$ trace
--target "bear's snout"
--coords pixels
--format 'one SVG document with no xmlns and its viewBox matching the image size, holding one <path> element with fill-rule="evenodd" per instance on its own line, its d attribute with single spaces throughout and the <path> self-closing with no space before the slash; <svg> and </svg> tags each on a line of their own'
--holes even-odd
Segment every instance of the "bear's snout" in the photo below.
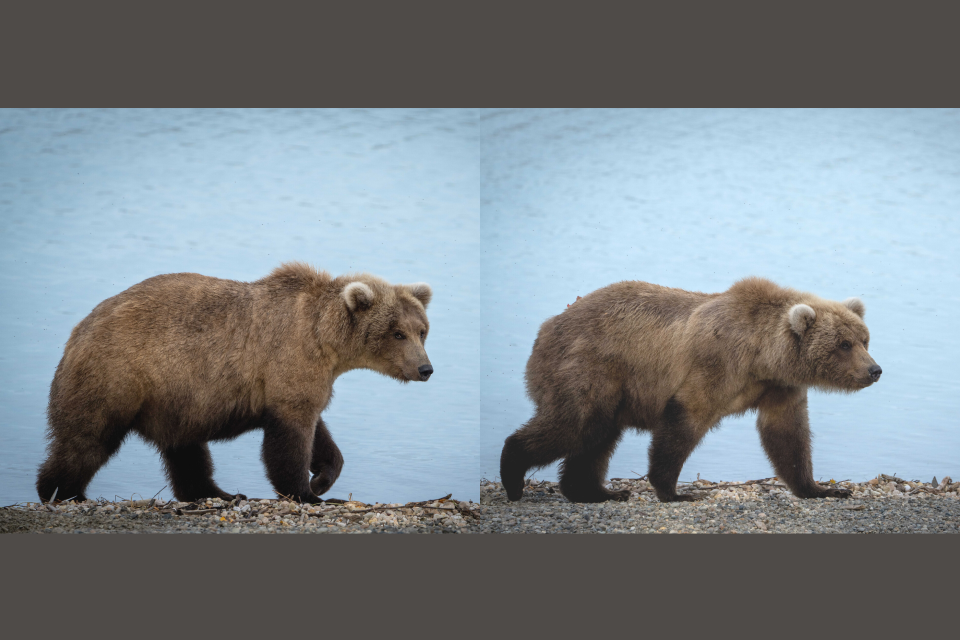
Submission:
<svg viewBox="0 0 960 640">
<path fill-rule="evenodd" d="M 874 383 L 879 380 L 882 373 L 882 369 L 878 364 L 874 364 L 869 367 L 868 372 Z"/>
<path fill-rule="evenodd" d="M 418 372 L 422 381 L 427 381 L 434 371 L 432 365 L 428 364 L 419 366 Z"/>
</svg>

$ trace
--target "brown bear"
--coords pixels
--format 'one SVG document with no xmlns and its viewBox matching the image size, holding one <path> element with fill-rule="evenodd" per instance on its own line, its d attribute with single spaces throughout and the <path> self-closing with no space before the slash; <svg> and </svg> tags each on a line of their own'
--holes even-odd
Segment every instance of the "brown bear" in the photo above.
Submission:
<svg viewBox="0 0 960 640">
<path fill-rule="evenodd" d="M 335 378 L 350 370 L 364 367 L 401 381 L 426 381 L 434 371 L 423 346 L 429 330 L 426 308 L 433 294 L 428 284 L 394 285 L 367 273 L 334 278 L 303 263 L 287 263 L 259 281 L 247 283 L 183 273 L 152 277 L 99 304 L 72 332 L 51 385 L 48 412 L 48 458 L 40 467 L 36 487 L 41 500 L 84 498 L 85 488 L 99 468 L 116 452 L 128 433 L 135 432 L 159 450 L 176 499 L 187 502 L 209 497 L 236 498 L 215 485 L 208 441 L 230 440 L 252 429 L 263 429 L 262 458 L 270 481 L 277 492 L 303 502 L 316 503 L 338 478 L 344 460 L 320 416 L 330 399 Z"/>
<path fill-rule="evenodd" d="M 506 439 L 501 456 L 501 479 L 510 500 L 521 499 L 526 471 L 562 459 L 560 489 L 574 503 L 628 499 L 629 491 L 608 491 L 603 485 L 608 462 L 626 427 L 651 431 L 648 479 L 663 502 L 692 500 L 691 496 L 676 493 L 676 483 L 684 462 L 708 431 L 724 417 L 758 410 L 757 426 L 764 449 L 778 475 L 798 498 L 849 497 L 846 490 L 819 486 L 813 478 L 807 407 L 807 388 L 852 392 L 877 382 L 882 370 L 868 353 L 869 333 L 863 320 L 864 304 L 856 297 L 838 303 L 779 286 L 764 278 L 745 278 L 723 293 L 704 294 L 639 282 L 620 282 L 593 292 L 542 324 L 526 369 L 527 392 L 536 405 L 535 417 Z"/>
</svg>

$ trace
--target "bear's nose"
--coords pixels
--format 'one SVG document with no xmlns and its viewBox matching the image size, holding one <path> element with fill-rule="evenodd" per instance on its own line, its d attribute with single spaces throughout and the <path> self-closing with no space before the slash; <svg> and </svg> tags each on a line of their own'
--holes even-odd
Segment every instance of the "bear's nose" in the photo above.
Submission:
<svg viewBox="0 0 960 640">
<path fill-rule="evenodd" d="M 872 379 L 875 381 L 879 380 L 882 373 L 882 368 L 878 365 L 874 364 L 867 370 Z"/>
<path fill-rule="evenodd" d="M 427 381 L 433 372 L 433 367 L 429 364 L 422 365 L 417 369 L 420 375 L 422 380 Z"/>
</svg>

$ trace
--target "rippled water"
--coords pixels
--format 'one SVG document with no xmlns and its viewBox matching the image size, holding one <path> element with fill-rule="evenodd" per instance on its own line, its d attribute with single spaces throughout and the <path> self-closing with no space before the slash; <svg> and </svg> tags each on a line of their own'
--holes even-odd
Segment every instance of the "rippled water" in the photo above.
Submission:
<svg viewBox="0 0 960 640">
<path fill-rule="evenodd" d="M 523 370 L 539 325 L 581 295 L 618 280 L 633 279 L 705 292 L 723 291 L 742 276 L 757 275 L 829 298 L 863 297 L 873 353 L 885 372 L 880 383 L 855 395 L 810 394 L 810 419 L 814 435 L 814 470 L 817 477 L 862 480 L 882 472 L 929 481 L 934 474 L 960 476 L 960 386 L 957 374 L 960 344 L 954 322 L 960 313 L 960 117 L 959 111 L 695 111 L 511 111 L 486 114 L 483 124 L 482 219 L 484 333 L 482 415 L 482 469 L 489 479 L 498 475 L 498 457 L 503 438 L 532 416 L 533 406 L 524 394 Z M 752 415 L 724 421 L 689 459 L 680 478 L 743 479 L 774 475 L 761 450 Z M 649 437 L 628 432 L 612 460 L 609 478 L 646 474 Z M 556 478 L 556 466 L 535 477 Z"/>
<path fill-rule="evenodd" d="M 636 279 L 702 291 L 720 291 L 751 273 L 838 300 L 857 294 L 866 302 L 872 353 L 885 370 L 880 384 L 854 395 L 810 395 L 816 475 L 860 479 L 882 472 L 917 478 L 960 474 L 960 395 L 955 370 L 960 344 L 951 322 L 959 313 L 960 111 L 362 111 L 4 111 L 0 114 L 0 504 L 32 499 L 35 469 L 43 457 L 44 412 L 49 384 L 71 328 L 100 301 L 154 274 L 187 271 L 246 281 L 260 278 L 282 261 L 300 259 L 336 274 L 365 269 L 395 282 L 428 281 L 434 286 L 429 353 L 437 372 L 428 383 L 402 385 L 369 372 L 352 372 L 339 379 L 325 418 L 346 458 L 345 471 L 329 495 L 367 500 L 415 500 L 446 494 L 477 499 L 479 477 L 496 478 L 502 440 L 533 414 L 523 386 L 524 366 L 540 323 L 579 296 L 617 280 Z M 749 416 L 725 421 L 689 459 L 681 478 L 738 479 L 771 475 Z M 133 437 L 91 483 L 91 495 L 152 495 L 166 483 L 155 451 Z M 212 446 L 220 485 L 260 497 L 272 495 L 259 458 L 259 432 Z M 610 477 L 645 474 L 648 437 L 629 433 L 613 458 Z M 555 478 L 555 466 L 536 475 Z"/>
<path fill-rule="evenodd" d="M 368 500 L 421 500 L 451 493 L 463 499 L 478 499 L 476 342 L 463 338 L 478 331 L 478 307 L 474 296 L 479 250 L 477 165 L 462 113 L 438 111 L 0 111 L 0 298 L 0 504 L 34 498 L 35 469 L 43 457 L 46 394 L 69 331 L 102 300 L 155 274 L 188 271 L 247 281 L 264 276 L 282 261 L 305 260 L 334 274 L 364 269 L 394 282 L 428 281 L 434 288 L 428 351 L 437 373 L 428 382 L 403 385 L 370 372 L 352 371 L 339 379 L 325 419 L 347 462 L 329 496 Z M 166 484 L 157 453 L 133 436 L 90 484 L 91 496 L 151 496 Z M 273 497 L 259 458 L 260 431 L 212 447 L 218 483 L 257 497 Z"/>
</svg>

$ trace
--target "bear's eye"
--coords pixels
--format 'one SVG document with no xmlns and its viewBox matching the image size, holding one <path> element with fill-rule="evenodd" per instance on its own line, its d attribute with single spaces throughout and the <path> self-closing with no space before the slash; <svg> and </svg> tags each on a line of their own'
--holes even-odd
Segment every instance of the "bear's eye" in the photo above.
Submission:
<svg viewBox="0 0 960 640">
<path fill-rule="evenodd" d="M 844 350 L 849 350 L 853 347 L 852 346 L 850 342 L 845 340 L 841 343 L 840 348 Z"/>
<path fill-rule="evenodd" d="M 421 329 L 420 336 L 421 341 L 423 341 L 425 337 L 425 331 Z"/>
<path fill-rule="evenodd" d="M 404 334 L 400 332 L 396 332 L 394 335 L 395 338 L 399 340 L 401 340 L 405 339 L 405 338 Z"/>
</svg>

